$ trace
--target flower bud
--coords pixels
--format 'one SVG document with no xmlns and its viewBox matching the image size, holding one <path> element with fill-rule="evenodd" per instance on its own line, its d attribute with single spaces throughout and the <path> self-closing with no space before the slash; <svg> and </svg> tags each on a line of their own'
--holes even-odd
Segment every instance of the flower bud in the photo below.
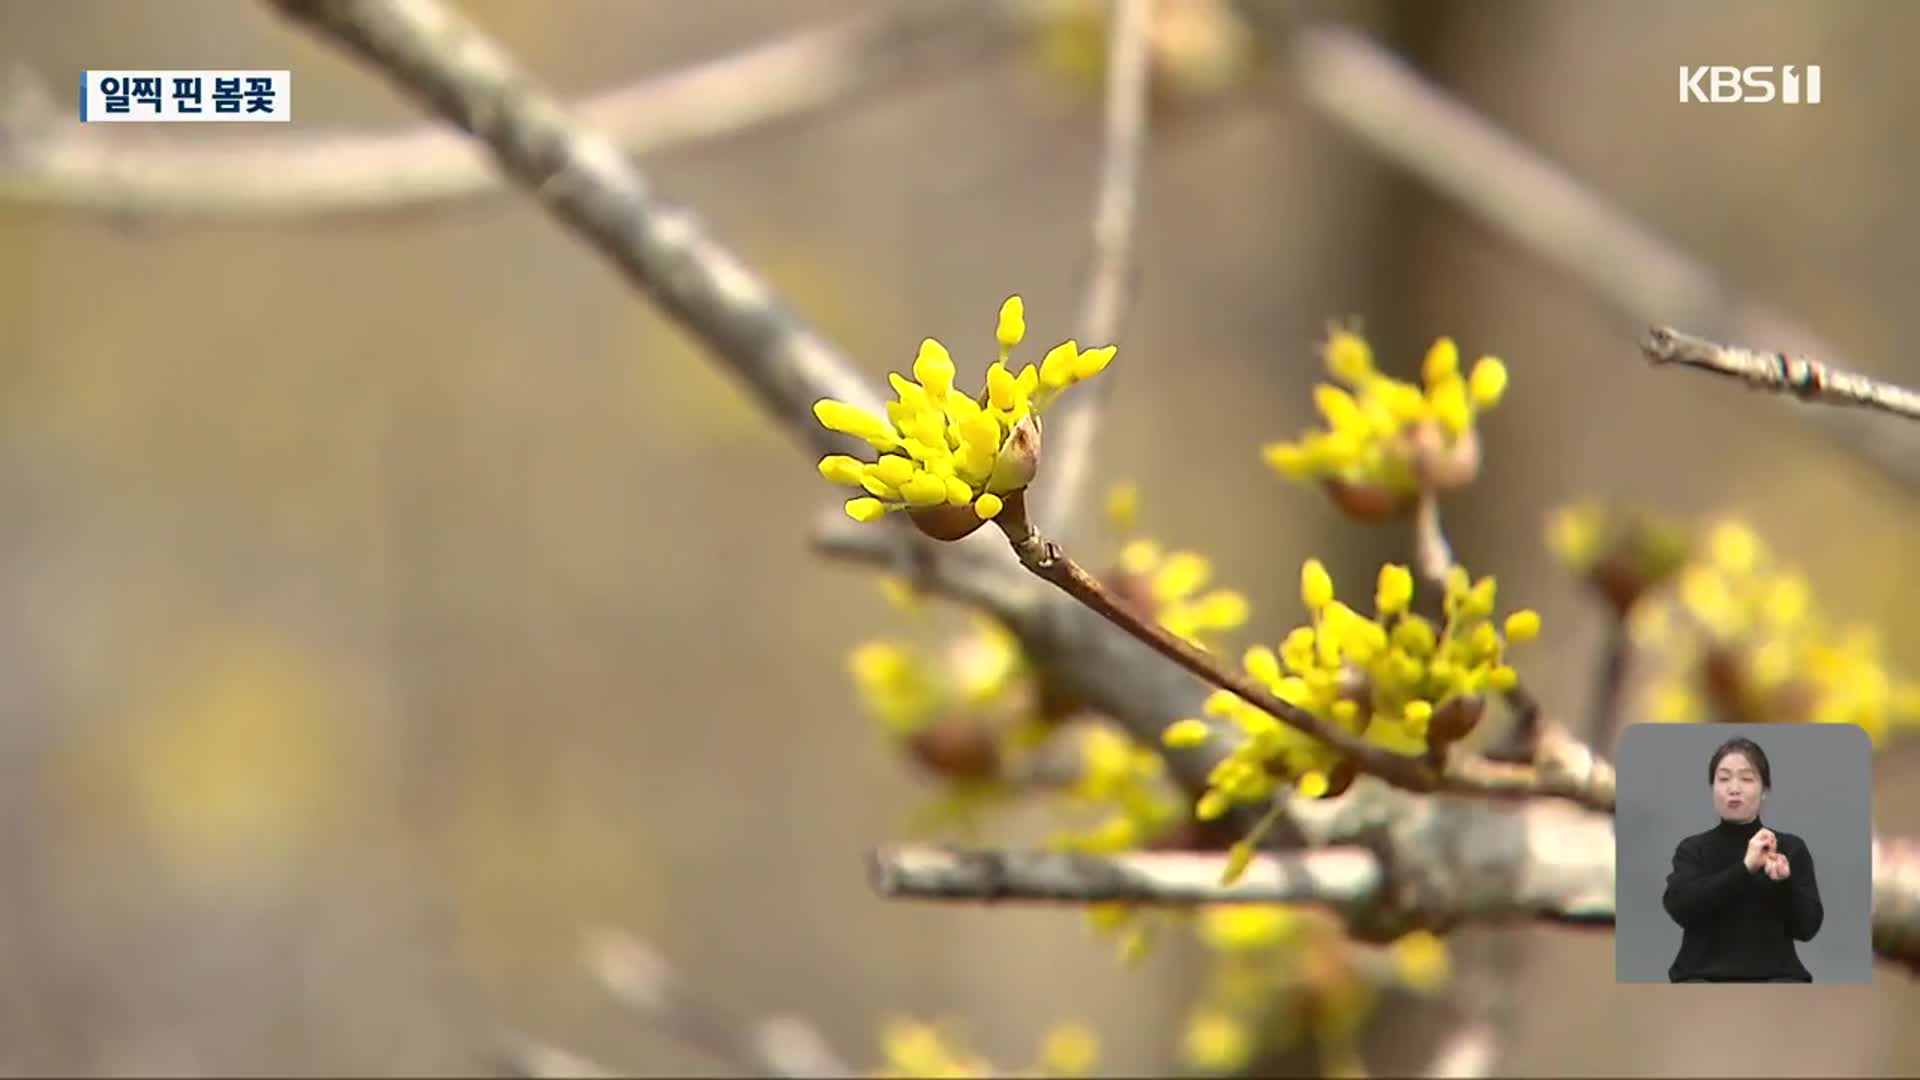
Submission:
<svg viewBox="0 0 1920 1080">
<path fill-rule="evenodd" d="M 1025 489 L 1037 475 L 1042 447 L 1040 421 L 1036 414 L 1029 413 L 1014 426 L 999 451 L 987 487 L 991 491 L 1002 495 Z"/>
<path fill-rule="evenodd" d="M 938 506 L 907 511 L 909 519 L 918 531 L 932 539 L 940 541 L 955 541 L 965 538 L 986 523 L 986 519 L 981 518 L 971 504 L 958 506 L 944 504 Z"/>
<path fill-rule="evenodd" d="M 1330 478 L 1323 482 L 1325 489 L 1341 511 L 1357 521 L 1369 524 L 1383 523 L 1403 516 L 1413 509 L 1417 501 L 1417 491 L 1400 492 L 1384 485 L 1372 484 L 1357 484 Z"/>
<path fill-rule="evenodd" d="M 1436 707 L 1429 721 L 1428 732 L 1428 743 L 1436 749 L 1454 743 L 1470 734 L 1477 726 L 1485 711 L 1485 699 L 1476 693 L 1451 697 Z"/>
<path fill-rule="evenodd" d="M 1437 493 L 1466 487 L 1477 477 L 1481 463 L 1481 448 L 1477 430 L 1469 427 L 1457 437 L 1450 438 L 1441 426 L 1432 422 L 1422 422 L 1410 430 L 1408 439 L 1415 475 L 1428 487 Z"/>
<path fill-rule="evenodd" d="M 986 725 L 974 719 L 960 716 L 948 716 L 923 728 L 910 737 L 906 745 L 914 760 L 931 774 L 947 780 L 986 780 L 998 776 L 1000 771 L 1000 754 L 992 730 Z"/>
</svg>

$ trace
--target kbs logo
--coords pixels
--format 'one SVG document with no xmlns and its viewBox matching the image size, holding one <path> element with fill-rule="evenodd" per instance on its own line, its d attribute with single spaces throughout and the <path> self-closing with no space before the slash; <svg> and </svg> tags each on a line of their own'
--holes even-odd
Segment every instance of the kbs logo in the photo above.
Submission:
<svg viewBox="0 0 1920 1080">
<path fill-rule="evenodd" d="M 1742 66 L 1682 66 L 1679 70 L 1680 103 L 1751 103 L 1818 104 L 1821 100 L 1820 66 L 1816 65 L 1801 67 L 1794 65 Z"/>
</svg>

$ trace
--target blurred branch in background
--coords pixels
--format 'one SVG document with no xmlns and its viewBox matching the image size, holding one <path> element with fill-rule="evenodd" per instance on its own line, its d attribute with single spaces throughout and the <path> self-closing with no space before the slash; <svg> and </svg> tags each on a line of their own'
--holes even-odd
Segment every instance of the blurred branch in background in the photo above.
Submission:
<svg viewBox="0 0 1920 1080">
<path fill-rule="evenodd" d="M 1287 31 L 1287 48 L 1303 98 L 1379 153 L 1451 197 L 1537 257 L 1553 265 L 1638 322 L 1703 326 L 1730 339 L 1767 343 L 1776 349 L 1801 351 L 1842 363 L 1839 351 L 1775 311 L 1735 293 L 1711 270 L 1491 123 L 1362 34 L 1332 25 Z M 1822 410 L 1800 409 L 1795 414 L 1837 446 L 1873 466 L 1909 493 L 1920 493 L 1920 434 Z"/>
<path fill-rule="evenodd" d="M 146 138 L 81 124 L 53 103 L 45 86 L 30 72 L 16 67 L 0 87 L 0 201 L 122 216 L 302 217 L 397 210 L 430 205 L 498 190 L 504 179 L 479 145 L 439 127 L 388 133 L 266 134 L 216 139 L 177 134 Z M 568 106 L 570 114 L 632 155 L 718 138 L 849 100 L 910 76 L 923 77 L 931 65 L 959 64 L 1003 43 L 1010 29 L 999 6 L 962 0 L 923 0 L 826 27 L 813 29 L 590 96 Z"/>
<path fill-rule="evenodd" d="M 1154 0 L 1117 0 L 1112 12 L 1106 76 L 1105 135 L 1093 216 L 1089 276 L 1078 326 L 1082 343 L 1090 347 L 1116 342 L 1139 267 L 1134 257 L 1136 225 L 1148 135 L 1149 35 Z M 1047 476 L 1036 483 L 1039 521 L 1057 533 L 1069 536 L 1076 503 L 1089 482 L 1100 408 L 1112 385 L 1110 379 L 1094 380 L 1060 405 L 1048 426 L 1050 447 Z"/>
</svg>

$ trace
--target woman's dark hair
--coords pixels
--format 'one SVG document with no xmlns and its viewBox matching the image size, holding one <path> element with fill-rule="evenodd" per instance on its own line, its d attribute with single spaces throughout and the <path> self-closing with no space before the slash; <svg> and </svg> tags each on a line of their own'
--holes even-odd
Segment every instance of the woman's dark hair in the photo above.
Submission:
<svg viewBox="0 0 1920 1080">
<path fill-rule="evenodd" d="M 1739 753 L 1745 756 L 1759 774 L 1765 791 L 1771 789 L 1770 763 L 1763 749 L 1751 740 L 1743 737 L 1735 737 L 1727 740 L 1716 749 L 1710 761 L 1708 774 L 1710 786 L 1721 760 L 1730 753 Z"/>
</svg>

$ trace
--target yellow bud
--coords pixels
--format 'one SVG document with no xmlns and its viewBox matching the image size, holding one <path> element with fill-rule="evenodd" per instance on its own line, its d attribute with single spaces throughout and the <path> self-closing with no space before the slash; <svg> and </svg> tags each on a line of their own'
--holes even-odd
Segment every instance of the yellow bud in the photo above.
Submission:
<svg viewBox="0 0 1920 1080">
<path fill-rule="evenodd" d="M 1401 937 L 1392 947 L 1395 964 L 1402 978 L 1411 988 L 1421 992 L 1431 992 L 1445 986 L 1450 977 L 1450 959 L 1446 944 L 1430 932 L 1419 929 Z"/>
<path fill-rule="evenodd" d="M 1212 1009 L 1195 1014 L 1189 1023 L 1183 1041 L 1182 1053 L 1187 1063 L 1196 1068 L 1213 1073 L 1231 1073 L 1239 1070 L 1252 1058 L 1256 1048 L 1254 1035 L 1245 1022 L 1230 1014 Z"/>
<path fill-rule="evenodd" d="M 922 508 L 940 505 L 946 502 L 947 490 L 944 481 L 938 476 L 924 471 L 900 486 L 902 496 L 911 507 Z"/>
<path fill-rule="evenodd" d="M 1322 383 L 1315 386 L 1314 397 L 1316 405 L 1326 420 L 1329 428 L 1336 431 L 1361 429 L 1366 426 L 1365 416 L 1358 403 L 1349 392 L 1337 386 Z"/>
<path fill-rule="evenodd" d="M 1330 780 L 1326 773 L 1319 770 L 1311 770 L 1302 774 L 1295 783 L 1295 789 L 1300 796 L 1307 799 L 1318 799 L 1324 797 L 1331 788 Z"/>
<path fill-rule="evenodd" d="M 1279 681 L 1282 676 L 1279 660 L 1271 650 L 1263 646 L 1248 647 L 1244 656 L 1243 664 L 1248 673 L 1264 684 L 1273 684 Z"/>
<path fill-rule="evenodd" d="M 1310 611 L 1316 612 L 1331 602 L 1334 596 L 1334 586 L 1329 573 L 1318 558 L 1310 558 L 1302 565 L 1301 584 L 1303 602 Z"/>
<path fill-rule="evenodd" d="M 1043 358 L 1038 377 L 1041 386 L 1056 391 L 1064 388 L 1072 382 L 1079 351 L 1075 341 L 1070 340 L 1052 348 Z"/>
<path fill-rule="evenodd" d="M 1237 591 L 1228 589 L 1216 589 L 1195 601 L 1194 617 L 1202 629 L 1225 630 L 1236 628 L 1246 622 L 1250 614 L 1250 605 L 1245 596 Z"/>
<path fill-rule="evenodd" d="M 993 408 L 1006 412 L 1012 411 L 1019 402 L 1023 400 L 1017 380 L 1000 362 L 996 362 L 988 367 L 986 382 L 989 403 Z"/>
<path fill-rule="evenodd" d="M 993 520 L 1004 509 L 1004 502 L 999 496 L 989 492 L 981 495 L 974 503 L 976 514 L 983 520 Z"/>
<path fill-rule="evenodd" d="M 1530 609 L 1523 609 L 1510 614 L 1505 621 L 1505 637 L 1509 642 L 1520 643 L 1532 640 L 1540 634 L 1542 621 L 1538 613 Z"/>
<path fill-rule="evenodd" d="M 1217 789 L 1210 789 L 1203 794 L 1196 805 L 1195 814 L 1197 819 L 1203 821 L 1212 821 L 1224 816 L 1229 808 L 1230 802 L 1226 794 Z"/>
<path fill-rule="evenodd" d="M 1224 689 L 1217 689 L 1210 693 L 1203 706 L 1203 710 L 1208 716 L 1221 717 L 1229 715 L 1241 706 L 1242 702 L 1238 695 Z"/>
<path fill-rule="evenodd" d="M 1053 1075 L 1063 1077 L 1083 1076 L 1091 1072 L 1098 1058 L 1098 1040 L 1094 1033 L 1083 1024 L 1065 1023 L 1056 1026 L 1048 1032 L 1043 1043 L 1041 1059 L 1044 1068 Z"/>
<path fill-rule="evenodd" d="M 948 350 L 936 339 L 929 337 L 922 341 L 914 366 L 915 377 L 926 390 L 930 398 L 939 401 L 952 386 L 955 372 L 955 368 Z"/>
<path fill-rule="evenodd" d="M 867 523 L 877 520 L 885 514 L 886 506 L 879 499 L 871 497 L 863 497 L 850 500 L 845 505 L 846 513 L 856 521 Z"/>
<path fill-rule="evenodd" d="M 1211 728 L 1202 720 L 1190 718 L 1177 721 L 1166 728 L 1162 734 L 1162 741 L 1169 749 L 1189 749 L 1203 745 L 1211 735 Z"/>
<path fill-rule="evenodd" d="M 1378 579 L 1376 599 L 1376 614 L 1382 618 L 1404 612 L 1410 605 L 1414 589 L 1413 576 L 1408 567 L 1388 563 L 1381 568 Z"/>
<path fill-rule="evenodd" d="M 1140 575 L 1150 572 L 1160 561 L 1162 556 L 1160 546 L 1155 541 L 1148 539 L 1138 539 L 1127 543 L 1122 549 L 1119 558 L 1121 568 L 1129 574 Z"/>
<path fill-rule="evenodd" d="M 1369 343 L 1356 333 L 1345 329 L 1336 329 L 1331 331 L 1324 349 L 1324 361 L 1330 374 L 1351 385 L 1357 385 L 1374 372 L 1373 357 Z"/>
<path fill-rule="evenodd" d="M 1172 553 L 1158 570 L 1152 584 L 1156 599 L 1163 604 L 1189 596 L 1205 585 L 1211 574 L 1211 565 L 1205 557 L 1195 552 L 1181 551 Z"/>
<path fill-rule="evenodd" d="M 1420 699 L 1415 699 L 1407 702 L 1403 709 L 1403 718 L 1409 725 L 1423 725 L 1430 721 L 1434 710 L 1431 702 Z"/>
<path fill-rule="evenodd" d="M 1271 443 L 1262 448 L 1263 459 L 1269 467 L 1289 478 L 1301 479 L 1313 473 L 1314 456 L 1301 445 L 1286 443 Z"/>
<path fill-rule="evenodd" d="M 1499 359 L 1490 356 L 1481 358 L 1475 365 L 1469 378 L 1469 390 L 1473 405 L 1480 410 L 1492 409 L 1501 401 L 1508 382 L 1508 373 L 1506 367 Z"/>
<path fill-rule="evenodd" d="M 818 469 L 822 476 L 829 481 L 838 484 L 856 486 L 860 484 L 867 463 L 847 455 L 831 455 L 819 460 Z"/>
<path fill-rule="evenodd" d="M 1456 343 L 1449 337 L 1443 337 L 1437 339 L 1428 350 L 1423 363 L 1423 379 L 1430 389 L 1459 374 L 1459 351 Z"/>
<path fill-rule="evenodd" d="M 1130 532 L 1136 527 L 1139 507 L 1139 490 L 1131 481 L 1114 484 L 1106 496 L 1105 511 L 1110 522 L 1120 532 Z"/>
<path fill-rule="evenodd" d="M 972 502 L 974 497 L 974 491 L 965 481 L 956 476 L 947 476 L 943 478 L 946 488 L 946 502 L 953 506 L 965 506 Z"/>
<path fill-rule="evenodd" d="M 1078 381 L 1089 379 L 1103 371 L 1110 364 L 1117 354 L 1117 346 L 1107 346 L 1081 352 L 1073 365 L 1073 380 Z"/>
<path fill-rule="evenodd" d="M 890 446 L 894 441 L 894 432 L 886 421 L 858 407 L 831 399 L 821 399 L 814 404 L 815 415 L 822 425 L 830 430 L 865 440 L 875 444 L 885 443 Z"/>
<path fill-rule="evenodd" d="M 1492 669 L 1487 675 L 1487 685 L 1491 688 L 1498 691 L 1509 691 L 1519 683 L 1519 677 L 1516 669 L 1506 665 L 1501 665 Z"/>
<path fill-rule="evenodd" d="M 1011 295 L 1002 305 L 999 312 L 996 336 L 1003 350 L 1008 350 L 1022 342 L 1026 332 L 1023 299 L 1018 295 Z"/>
<path fill-rule="evenodd" d="M 1472 415 L 1464 383 L 1456 377 L 1441 382 L 1430 389 L 1429 398 L 1436 417 L 1449 434 L 1456 436 L 1464 434 L 1472 425 Z"/>
</svg>

